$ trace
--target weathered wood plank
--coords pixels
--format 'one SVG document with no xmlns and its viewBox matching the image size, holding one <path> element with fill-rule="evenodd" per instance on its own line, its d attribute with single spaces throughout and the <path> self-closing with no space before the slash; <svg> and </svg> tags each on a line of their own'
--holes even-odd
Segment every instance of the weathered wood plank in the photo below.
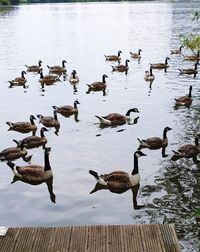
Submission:
<svg viewBox="0 0 200 252">
<path fill-rule="evenodd" d="M 178 241 L 173 225 L 161 225 L 157 224 L 149 225 L 145 224 L 141 225 L 107 225 L 85 226 L 50 227 L 39 227 L 31 228 L 33 227 L 19 228 L 9 228 L 5 237 L 0 237 L 0 252 L 14 252 L 18 251 L 23 252 L 41 252 L 45 251 L 52 252 L 117 252 L 115 251 L 125 252 L 180 252 L 180 249 Z"/>
</svg>

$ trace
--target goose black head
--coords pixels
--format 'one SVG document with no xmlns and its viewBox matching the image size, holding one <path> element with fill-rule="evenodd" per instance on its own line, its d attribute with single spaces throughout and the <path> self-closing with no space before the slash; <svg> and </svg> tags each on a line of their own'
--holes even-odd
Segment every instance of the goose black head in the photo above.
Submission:
<svg viewBox="0 0 200 252">
<path fill-rule="evenodd" d="M 168 132 L 166 131 L 169 131 L 173 129 L 169 127 L 165 127 L 164 130 L 164 131 Z"/>
<path fill-rule="evenodd" d="M 142 156 L 148 156 L 142 152 L 143 151 L 138 150 L 134 153 L 134 157 L 135 156 L 138 158 Z"/>
<path fill-rule="evenodd" d="M 36 120 L 35 116 L 33 115 L 31 115 L 30 118 L 32 120 Z"/>
</svg>

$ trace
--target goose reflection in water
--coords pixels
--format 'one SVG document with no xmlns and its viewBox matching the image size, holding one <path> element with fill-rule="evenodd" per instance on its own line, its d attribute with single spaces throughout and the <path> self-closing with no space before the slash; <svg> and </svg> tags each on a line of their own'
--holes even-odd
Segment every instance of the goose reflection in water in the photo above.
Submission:
<svg viewBox="0 0 200 252">
<path fill-rule="evenodd" d="M 12 183 L 13 183 L 19 180 L 26 183 L 33 185 L 38 185 L 44 182 L 47 184 L 48 189 L 50 196 L 51 201 L 54 203 L 56 202 L 56 197 L 54 193 L 53 192 L 53 175 L 49 160 L 49 156 L 51 149 L 50 147 L 45 147 L 44 152 L 44 166 L 36 165 L 18 166 L 11 162 L 7 162 L 7 164 L 11 169 L 14 174 L 14 177 Z"/>
<path fill-rule="evenodd" d="M 140 178 L 138 166 L 138 158 L 142 156 L 146 156 L 147 155 L 140 151 L 136 151 L 134 154 L 134 167 L 131 174 L 126 173 L 128 172 L 120 171 L 115 171 L 111 173 L 107 174 L 99 174 L 93 170 L 89 170 L 89 172 L 97 181 L 95 188 L 89 193 L 93 193 L 99 190 L 103 189 L 107 189 L 114 193 L 116 193 L 120 194 L 125 192 L 130 189 L 132 190 L 133 196 L 133 205 L 134 209 L 139 209 L 144 206 L 141 206 L 137 205 L 137 195 L 140 185 Z"/>
</svg>

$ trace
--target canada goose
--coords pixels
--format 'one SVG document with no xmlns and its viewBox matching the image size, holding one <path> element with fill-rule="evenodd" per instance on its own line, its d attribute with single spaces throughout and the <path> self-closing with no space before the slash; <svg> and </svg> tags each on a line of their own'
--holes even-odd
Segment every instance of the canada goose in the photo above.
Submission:
<svg viewBox="0 0 200 252">
<path fill-rule="evenodd" d="M 79 82 L 79 78 L 77 74 L 76 70 L 73 70 L 69 78 L 69 82 L 72 84 L 77 84 Z"/>
<path fill-rule="evenodd" d="M 25 144 L 24 144 L 27 149 L 37 148 L 38 147 L 43 146 L 43 148 L 44 148 L 47 142 L 47 140 L 44 134 L 45 131 L 49 131 L 44 127 L 42 127 L 40 131 L 40 137 L 38 136 L 31 136 L 27 137 L 20 141 L 14 140 L 16 139 L 12 140 L 18 145 L 16 146 L 20 146 L 23 140 L 24 142 L 25 140 Z"/>
<path fill-rule="evenodd" d="M 166 69 L 170 66 L 168 64 L 168 60 L 171 60 L 169 59 L 171 58 L 167 57 L 166 56 L 165 63 L 157 63 L 151 64 L 150 62 L 150 64 L 153 70 L 154 69 L 164 69 L 166 73 Z"/>
<path fill-rule="evenodd" d="M 40 59 L 38 62 L 38 65 L 30 65 L 32 66 L 24 65 L 27 67 L 27 71 L 30 72 L 38 72 L 43 70 L 43 68 L 41 66 L 42 61 Z"/>
<path fill-rule="evenodd" d="M 183 45 L 178 48 L 180 49 L 175 49 L 171 50 L 171 55 L 174 54 L 181 54 L 182 52 Z"/>
<path fill-rule="evenodd" d="M 111 126 L 116 125 L 122 125 L 128 122 L 129 124 L 130 122 L 130 113 L 133 112 L 139 113 L 138 109 L 136 108 L 132 108 L 134 109 L 129 109 L 126 114 L 127 115 L 124 115 L 116 113 L 111 113 L 106 116 L 100 116 L 94 115 L 101 121 L 99 122 L 103 125 L 107 125 Z"/>
<path fill-rule="evenodd" d="M 122 72 L 126 72 L 126 74 L 129 68 L 128 66 L 128 62 L 131 62 L 127 59 L 126 58 L 125 65 L 120 64 L 116 66 L 112 66 L 112 70 L 115 71 Z"/>
<path fill-rule="evenodd" d="M 139 184 L 140 180 L 140 177 L 138 167 L 138 158 L 142 156 L 146 156 L 147 155 L 140 151 L 136 151 L 134 154 L 134 167 L 131 174 L 126 173 L 128 172 L 120 171 L 115 171 L 109 174 L 107 174 L 101 175 L 94 171 L 93 170 L 89 170 L 89 173 L 94 176 L 98 183 L 107 188 L 112 192 L 113 191 L 117 190 L 121 190 L 125 191 Z"/>
<path fill-rule="evenodd" d="M 149 138 L 145 140 L 140 140 L 138 137 L 139 145 L 138 150 L 140 150 L 144 148 L 147 148 L 151 150 L 156 150 L 162 148 L 162 157 L 166 157 L 165 150 L 168 145 L 168 141 L 167 134 L 168 131 L 173 130 L 169 127 L 165 127 L 163 131 L 163 139 L 159 138 L 160 137 L 155 137 Z"/>
<path fill-rule="evenodd" d="M 190 61 L 199 61 L 200 59 L 200 53 L 198 50 L 197 54 L 191 55 L 183 55 L 184 59 L 183 61 L 187 60 Z"/>
<path fill-rule="evenodd" d="M 65 63 L 67 63 L 66 60 L 63 60 L 62 62 L 62 66 L 54 65 L 56 66 L 48 66 L 47 64 L 48 69 L 49 67 L 49 71 L 50 73 L 61 74 L 68 72 L 67 71 L 65 67 Z"/>
<path fill-rule="evenodd" d="M 46 182 L 50 195 L 51 200 L 54 204 L 56 196 L 53 192 L 53 186 L 52 188 L 53 180 L 53 175 L 49 160 L 49 154 L 51 150 L 51 148 L 45 148 L 44 151 L 44 166 L 36 165 L 18 166 L 11 162 L 7 162 L 7 164 L 11 169 L 14 174 L 14 178 L 12 183 L 13 183 L 18 180 L 20 180 L 26 183 L 32 184 L 33 185 L 37 185 Z"/>
<path fill-rule="evenodd" d="M 200 150 L 199 139 L 200 135 L 197 135 L 195 138 L 195 145 L 191 144 L 188 144 L 184 145 L 181 147 L 176 151 L 173 150 L 174 154 L 171 159 L 172 161 L 176 161 L 181 158 L 188 158 L 186 159 L 192 158 L 194 163 L 198 163 L 200 162 L 198 159 L 197 161 L 197 156 L 200 152 Z"/>
<path fill-rule="evenodd" d="M 24 86 L 27 81 L 27 80 L 24 75 L 25 74 L 27 73 L 24 71 L 21 72 L 21 77 L 17 77 L 14 79 L 10 81 L 7 82 L 9 82 L 11 87 L 14 86 Z"/>
<path fill-rule="evenodd" d="M 142 58 L 141 57 L 141 53 L 142 51 L 140 48 L 137 53 L 130 52 L 130 54 L 131 58 L 138 59 Z"/>
<path fill-rule="evenodd" d="M 101 91 L 105 90 L 107 86 L 106 81 L 105 79 L 109 77 L 105 74 L 103 74 L 102 78 L 102 82 L 98 81 L 94 82 L 91 84 L 87 84 L 88 88 L 87 94 L 88 93 L 91 91 Z"/>
<path fill-rule="evenodd" d="M 60 80 L 58 75 L 50 75 L 52 74 L 46 75 L 44 76 L 42 71 L 40 71 L 40 77 L 39 82 L 42 84 L 52 84 L 57 81 L 61 81 Z"/>
<path fill-rule="evenodd" d="M 32 115 L 30 117 L 30 122 L 16 122 L 14 123 L 10 122 L 6 122 L 6 124 L 8 124 L 10 128 L 7 130 L 10 131 L 10 130 L 17 131 L 23 133 L 28 133 L 32 131 L 34 135 L 37 129 L 37 127 L 33 121 L 37 119 Z"/>
<path fill-rule="evenodd" d="M 179 75 L 184 75 L 185 74 L 190 75 L 194 75 L 194 79 L 195 78 L 198 72 L 197 68 L 198 64 L 198 62 L 196 62 L 194 66 L 194 69 L 190 68 L 186 69 L 179 69 L 180 72 Z"/>
<path fill-rule="evenodd" d="M 69 116 L 74 114 L 78 114 L 78 111 L 77 104 L 80 104 L 78 100 L 75 100 L 74 102 L 74 106 L 69 105 L 59 106 L 61 107 L 53 106 L 52 105 L 53 109 L 54 109 L 59 113 L 65 116 Z"/>
<path fill-rule="evenodd" d="M 56 129 L 55 133 L 57 136 L 57 132 L 58 134 L 60 128 L 60 124 L 57 117 L 57 111 L 55 110 L 53 111 L 54 117 L 48 116 L 44 116 L 40 114 L 39 114 L 36 116 L 40 119 L 39 123 L 41 123 L 46 127 L 50 127 L 48 128 L 54 127 Z"/>
<path fill-rule="evenodd" d="M 26 158 L 27 152 L 27 151 L 25 147 L 26 142 L 27 141 L 23 140 L 20 145 L 19 147 L 12 147 L 5 149 L 0 152 L 0 161 L 12 161 L 18 159 L 22 157 L 24 161 L 28 162 L 30 161 L 32 156 L 27 156 Z"/>
<path fill-rule="evenodd" d="M 109 61 L 120 61 L 121 59 L 120 55 L 122 52 L 120 49 L 118 52 L 118 55 L 104 55 L 106 60 Z"/>
<path fill-rule="evenodd" d="M 144 80 L 149 82 L 153 82 L 155 78 L 155 77 L 152 72 L 152 67 L 150 67 L 150 71 L 146 70 L 148 71 L 145 71 L 145 73 Z"/>
<path fill-rule="evenodd" d="M 188 95 L 182 96 L 178 98 L 175 98 L 175 106 L 190 106 L 192 102 L 192 94 L 191 96 L 192 90 L 192 86 L 189 87 L 189 91 Z"/>
</svg>

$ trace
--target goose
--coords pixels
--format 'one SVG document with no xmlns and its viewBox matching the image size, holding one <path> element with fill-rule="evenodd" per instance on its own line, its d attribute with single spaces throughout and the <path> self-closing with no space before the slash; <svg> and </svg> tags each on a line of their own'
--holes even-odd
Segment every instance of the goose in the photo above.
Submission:
<svg viewBox="0 0 200 252">
<path fill-rule="evenodd" d="M 24 142 L 25 140 L 25 147 L 28 149 L 36 148 L 42 146 L 44 147 L 42 148 L 44 148 L 47 142 L 47 140 L 44 134 L 45 131 L 47 131 L 49 130 L 44 127 L 42 127 L 40 131 L 40 137 L 38 136 L 31 136 L 27 137 L 20 141 L 14 140 L 16 139 L 12 140 L 18 145 L 16 146 L 20 146 L 23 140 Z"/>
<path fill-rule="evenodd" d="M 141 53 L 142 51 L 140 48 L 137 53 L 130 52 L 130 54 L 131 58 L 138 59 L 142 58 L 141 57 Z"/>
<path fill-rule="evenodd" d="M 180 72 L 179 75 L 184 75 L 185 74 L 190 75 L 194 75 L 194 79 L 195 78 L 198 72 L 197 68 L 198 64 L 198 62 L 196 62 L 193 69 L 192 68 L 184 69 L 179 69 Z"/>
<path fill-rule="evenodd" d="M 7 122 L 5 123 L 9 125 L 9 127 L 8 131 L 13 130 L 13 131 L 17 131 L 23 133 L 28 133 L 32 131 L 34 135 L 37 129 L 37 127 L 33 121 L 37 119 L 33 116 L 35 115 L 31 115 L 30 118 L 30 122 L 17 122 L 13 123 L 11 122 Z"/>
<path fill-rule="evenodd" d="M 77 84 L 79 82 L 79 78 L 77 74 L 76 70 L 73 70 L 69 78 L 69 82 L 72 84 Z"/>
<path fill-rule="evenodd" d="M 42 71 L 40 71 L 40 77 L 39 82 L 42 84 L 52 84 L 56 82 L 56 81 L 60 81 L 59 76 L 57 75 L 51 75 L 53 74 L 46 75 L 44 76 Z"/>
<path fill-rule="evenodd" d="M 171 55 L 174 54 L 181 54 L 182 52 L 183 45 L 182 45 L 178 48 L 180 49 L 175 49 L 171 50 Z"/>
<path fill-rule="evenodd" d="M 65 67 L 65 63 L 67 63 L 66 60 L 63 60 L 62 62 L 62 66 L 57 65 L 53 66 L 48 66 L 47 64 L 48 69 L 49 67 L 49 71 L 50 73 L 61 74 L 68 72 L 67 71 Z"/>
<path fill-rule="evenodd" d="M 140 150 L 144 148 L 147 148 L 151 150 L 156 150 L 162 148 L 162 157 L 167 157 L 166 153 L 165 155 L 165 150 L 168 145 L 168 141 L 167 134 L 168 131 L 173 130 L 169 127 L 165 127 L 163 131 L 163 139 L 162 139 L 158 137 L 154 137 L 148 138 L 145 140 L 140 140 L 138 137 L 137 140 L 139 141 L 139 145 L 138 150 Z"/>
<path fill-rule="evenodd" d="M 127 59 L 126 58 L 125 65 L 122 65 L 120 64 L 116 66 L 112 66 L 112 71 L 125 72 L 127 73 L 128 69 L 129 69 L 128 64 L 128 62 L 131 62 Z"/>
<path fill-rule="evenodd" d="M 78 111 L 77 104 L 80 104 L 78 100 L 75 100 L 74 102 L 74 106 L 69 105 L 59 106 L 61 107 L 56 106 L 52 106 L 56 111 L 57 112 L 65 116 L 69 116 L 74 114 L 78 114 Z"/>
<path fill-rule="evenodd" d="M 109 189 L 111 192 L 117 190 L 123 190 L 125 191 L 139 184 L 140 180 L 139 170 L 138 165 L 138 158 L 142 156 L 146 156 L 147 155 L 140 151 L 136 151 L 134 154 L 134 167 L 131 174 L 128 173 L 123 171 L 115 171 L 111 173 L 102 175 L 103 174 L 98 174 L 98 173 L 92 170 L 89 170 L 89 173 L 94 176 L 94 177 L 100 185 L 105 186 L 105 188 Z"/>
<path fill-rule="evenodd" d="M 120 61 L 121 59 L 120 55 L 122 52 L 120 49 L 118 52 L 118 55 L 104 55 L 106 60 L 109 61 Z"/>
<path fill-rule="evenodd" d="M 14 86 L 24 86 L 27 81 L 27 80 L 24 75 L 26 74 L 26 71 L 22 71 L 21 73 L 21 77 L 17 77 L 14 79 L 10 81 L 7 82 L 9 82 L 11 87 Z"/>
<path fill-rule="evenodd" d="M 58 120 L 57 115 L 57 111 L 55 110 L 53 111 L 54 117 L 48 116 L 44 116 L 40 114 L 37 115 L 37 116 L 39 119 L 40 120 L 39 123 L 42 123 L 44 126 L 49 128 L 53 127 L 57 130 L 55 132 L 56 136 L 59 131 L 60 127 L 60 122 Z"/>
<path fill-rule="evenodd" d="M 152 72 L 152 67 L 150 67 L 150 71 L 146 70 L 148 71 L 145 71 L 145 73 L 144 80 L 149 82 L 153 82 L 155 78 L 155 77 Z"/>
<path fill-rule="evenodd" d="M 188 61 L 199 61 L 200 59 L 200 53 L 198 50 L 197 54 L 191 55 L 183 55 L 184 59 L 183 61 L 187 60 Z"/>
<path fill-rule="evenodd" d="M 53 192 L 53 186 L 52 188 L 53 180 L 53 175 L 49 159 L 49 156 L 51 149 L 50 147 L 45 147 L 44 152 L 44 166 L 38 165 L 36 165 L 18 166 L 11 162 L 7 162 L 7 164 L 11 169 L 14 174 L 14 178 L 12 183 L 13 183 L 18 180 L 20 180 L 26 183 L 32 184 L 33 185 L 37 185 L 46 182 L 50 194 L 50 198 L 53 203 L 55 203 L 56 196 Z"/>
<path fill-rule="evenodd" d="M 126 115 L 124 115 L 116 113 L 111 113 L 105 116 L 99 116 L 95 115 L 95 117 L 96 117 L 100 120 L 100 124 L 105 125 L 111 126 L 116 125 L 122 125 L 128 122 L 129 124 L 130 122 L 130 116 L 131 112 L 134 112 L 139 113 L 138 109 L 136 108 L 132 108 L 127 111 Z"/>
<path fill-rule="evenodd" d="M 91 91 L 100 91 L 105 90 L 107 86 L 106 81 L 105 79 L 109 77 L 105 74 L 103 74 L 102 78 L 102 82 L 98 81 L 94 82 L 91 84 L 87 84 L 88 88 L 87 94 L 88 93 Z"/>
<path fill-rule="evenodd" d="M 24 65 L 27 67 L 27 71 L 30 72 L 39 72 L 43 70 L 42 65 L 41 67 L 41 63 L 43 63 L 40 59 L 38 62 L 38 65 L 30 65 L 32 66 Z"/>
<path fill-rule="evenodd" d="M 182 146 L 176 151 L 173 150 L 174 155 L 173 155 L 171 159 L 172 161 L 176 161 L 181 158 L 188 158 L 186 159 L 192 158 L 194 163 L 198 163 L 200 162 L 198 159 L 197 161 L 197 156 L 200 152 L 200 150 L 199 139 L 200 135 L 197 135 L 195 138 L 195 145 L 191 144 L 187 144 Z"/>
<path fill-rule="evenodd" d="M 28 162 L 30 161 L 32 156 L 27 156 L 26 158 L 27 153 L 27 149 L 25 147 L 26 142 L 24 139 L 19 146 L 20 147 L 13 147 L 7 148 L 1 151 L 0 154 L 0 161 L 12 161 L 18 159 L 22 157 L 24 161 Z"/>
<path fill-rule="evenodd" d="M 182 96 L 178 98 L 175 98 L 175 106 L 190 106 L 192 102 L 192 94 L 191 96 L 192 90 L 192 86 L 189 87 L 189 91 L 188 95 Z"/>
<path fill-rule="evenodd" d="M 154 69 L 164 69 L 166 73 L 166 69 L 170 66 L 168 64 L 168 60 L 171 60 L 169 59 L 171 58 L 167 57 L 166 56 L 165 63 L 157 63 L 151 64 L 150 62 L 150 64 L 153 70 Z"/>
</svg>

